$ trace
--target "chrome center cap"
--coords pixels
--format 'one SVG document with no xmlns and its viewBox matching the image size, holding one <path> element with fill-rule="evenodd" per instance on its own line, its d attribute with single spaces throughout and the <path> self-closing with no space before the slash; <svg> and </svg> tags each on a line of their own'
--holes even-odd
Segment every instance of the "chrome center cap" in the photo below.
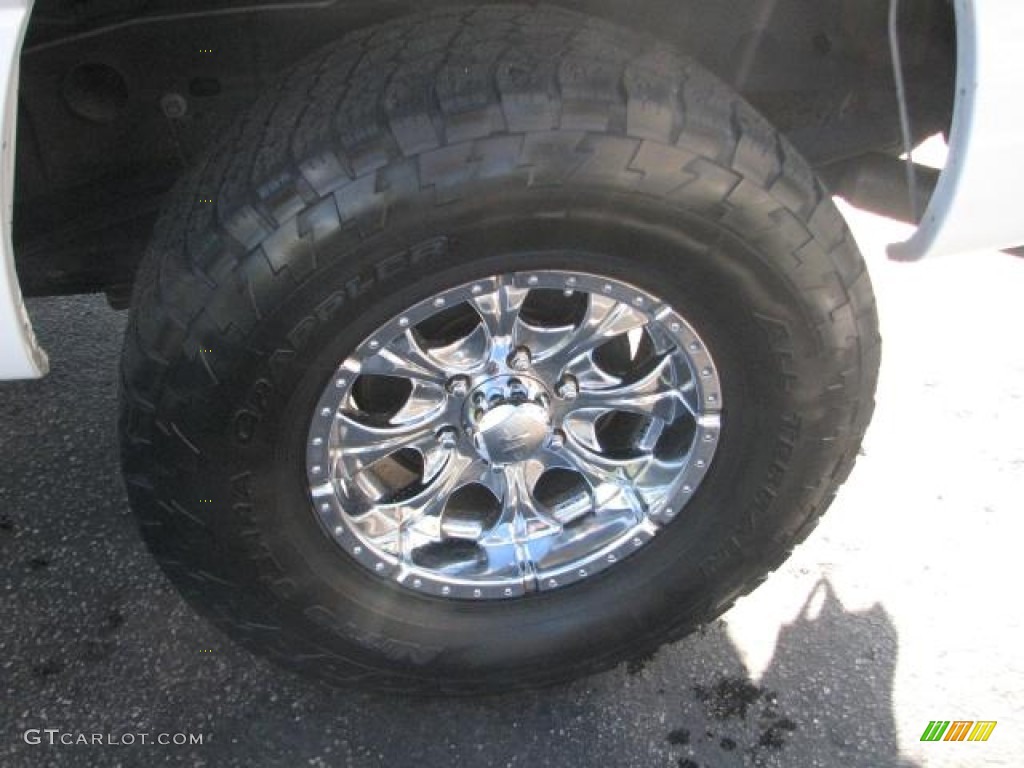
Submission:
<svg viewBox="0 0 1024 768">
<path fill-rule="evenodd" d="M 550 418 L 546 409 L 538 404 L 530 402 L 518 405 L 506 403 L 489 410 L 478 423 L 474 441 L 477 449 L 483 457 L 492 463 L 501 465 L 521 461 L 529 457 L 547 440 L 551 426 Z"/>
<path fill-rule="evenodd" d="M 468 427 L 477 450 L 484 459 L 493 464 L 502 465 L 525 460 L 534 454 L 550 438 L 552 425 L 548 404 L 550 399 L 539 382 L 528 377 L 502 376 L 485 382 L 474 391 L 469 399 L 467 414 Z"/>
</svg>

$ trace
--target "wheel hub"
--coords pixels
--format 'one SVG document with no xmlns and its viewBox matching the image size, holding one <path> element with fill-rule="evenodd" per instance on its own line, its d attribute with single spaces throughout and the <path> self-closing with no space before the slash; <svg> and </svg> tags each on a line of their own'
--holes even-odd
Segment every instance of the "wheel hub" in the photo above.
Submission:
<svg viewBox="0 0 1024 768">
<path fill-rule="evenodd" d="M 500 466 L 525 460 L 531 456 L 550 439 L 552 428 L 552 416 L 550 410 L 550 397 L 540 382 L 529 377 L 503 376 L 486 381 L 472 392 L 466 406 L 466 431 L 472 437 L 473 445 L 482 458 L 489 463 Z"/>
</svg>

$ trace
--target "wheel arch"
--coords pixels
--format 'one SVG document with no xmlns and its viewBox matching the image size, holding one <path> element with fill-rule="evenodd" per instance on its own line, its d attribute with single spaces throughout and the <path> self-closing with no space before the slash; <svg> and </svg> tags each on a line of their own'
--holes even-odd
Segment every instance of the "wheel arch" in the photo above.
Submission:
<svg viewBox="0 0 1024 768">
<path fill-rule="evenodd" d="M 275 74 L 334 37 L 429 6 L 470 6 L 485 4 L 477 0 L 432 0 L 428 3 L 354 0 L 253 0 L 244 6 L 230 0 L 208 0 L 185 12 L 172 0 L 142 4 L 134 0 L 80 3 L 73 8 L 58 0 L 36 0 L 21 57 L 22 86 L 19 98 L 14 243 L 21 288 L 29 296 L 105 291 L 116 305 L 126 302 L 138 263 L 166 191 Z M 898 146 L 898 131 L 885 33 L 886 0 L 726 0 L 711 5 L 700 0 L 641 0 L 626 7 L 615 0 L 560 0 L 554 3 L 652 33 L 679 47 L 738 90 L 784 132 L 813 165 Z M 904 0 L 905 12 L 914 19 L 906 52 L 917 126 L 924 133 L 945 128 L 952 108 L 953 47 L 952 10 L 947 0 Z"/>
</svg>

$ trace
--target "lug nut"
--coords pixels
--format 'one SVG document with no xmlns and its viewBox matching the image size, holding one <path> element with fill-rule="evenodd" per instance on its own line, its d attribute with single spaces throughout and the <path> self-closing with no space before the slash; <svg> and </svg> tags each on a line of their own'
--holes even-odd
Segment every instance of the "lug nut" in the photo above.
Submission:
<svg viewBox="0 0 1024 768">
<path fill-rule="evenodd" d="M 574 377 L 570 376 L 565 376 L 557 386 L 556 393 L 561 399 L 569 400 L 573 400 L 577 398 L 579 394 L 579 388 L 578 383 Z"/>
<path fill-rule="evenodd" d="M 520 380 L 513 379 L 508 382 L 508 391 L 510 399 L 518 399 L 525 400 L 527 397 L 527 389 Z"/>
<path fill-rule="evenodd" d="M 511 369 L 518 371 L 524 371 L 528 370 L 531 364 L 531 356 L 530 352 L 526 347 L 520 346 L 511 353 L 508 359 L 508 364 Z"/>
<path fill-rule="evenodd" d="M 447 391 L 452 395 L 458 397 L 465 397 L 468 393 L 470 385 L 470 382 L 468 378 L 460 375 L 461 376 L 456 376 L 449 380 L 447 387 Z"/>
<path fill-rule="evenodd" d="M 440 446 L 446 450 L 452 450 L 455 448 L 457 441 L 457 434 L 455 430 L 451 428 L 445 428 L 438 432 L 437 436 Z"/>
</svg>

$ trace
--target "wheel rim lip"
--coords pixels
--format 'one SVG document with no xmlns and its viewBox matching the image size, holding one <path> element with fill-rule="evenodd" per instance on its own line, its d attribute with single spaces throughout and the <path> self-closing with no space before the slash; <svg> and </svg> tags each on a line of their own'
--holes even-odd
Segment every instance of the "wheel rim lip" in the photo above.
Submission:
<svg viewBox="0 0 1024 768">
<path fill-rule="evenodd" d="M 558 589 L 596 575 L 644 547 L 689 504 L 711 466 L 721 437 L 723 401 L 719 371 L 704 340 L 682 314 L 650 292 L 620 280 L 580 271 L 552 270 L 531 270 L 506 273 L 464 283 L 430 296 L 400 313 L 362 340 L 336 369 L 324 387 L 311 419 L 306 446 L 306 474 L 314 513 L 327 535 L 366 571 L 420 594 L 454 599 L 489 600 L 519 597 L 530 592 Z M 329 454 L 335 420 L 359 375 L 359 363 L 376 354 L 402 333 L 440 312 L 468 301 L 497 285 L 503 279 L 520 289 L 572 290 L 604 296 L 636 309 L 664 328 L 678 343 L 678 350 L 695 383 L 698 405 L 693 417 L 696 426 L 688 458 L 672 484 L 666 505 L 603 547 L 587 552 L 585 557 L 515 579 L 503 578 L 478 579 L 458 577 L 420 566 L 382 550 L 366 540 L 345 509 L 331 479 Z M 467 374 L 472 369 L 451 368 L 449 376 Z"/>
</svg>

